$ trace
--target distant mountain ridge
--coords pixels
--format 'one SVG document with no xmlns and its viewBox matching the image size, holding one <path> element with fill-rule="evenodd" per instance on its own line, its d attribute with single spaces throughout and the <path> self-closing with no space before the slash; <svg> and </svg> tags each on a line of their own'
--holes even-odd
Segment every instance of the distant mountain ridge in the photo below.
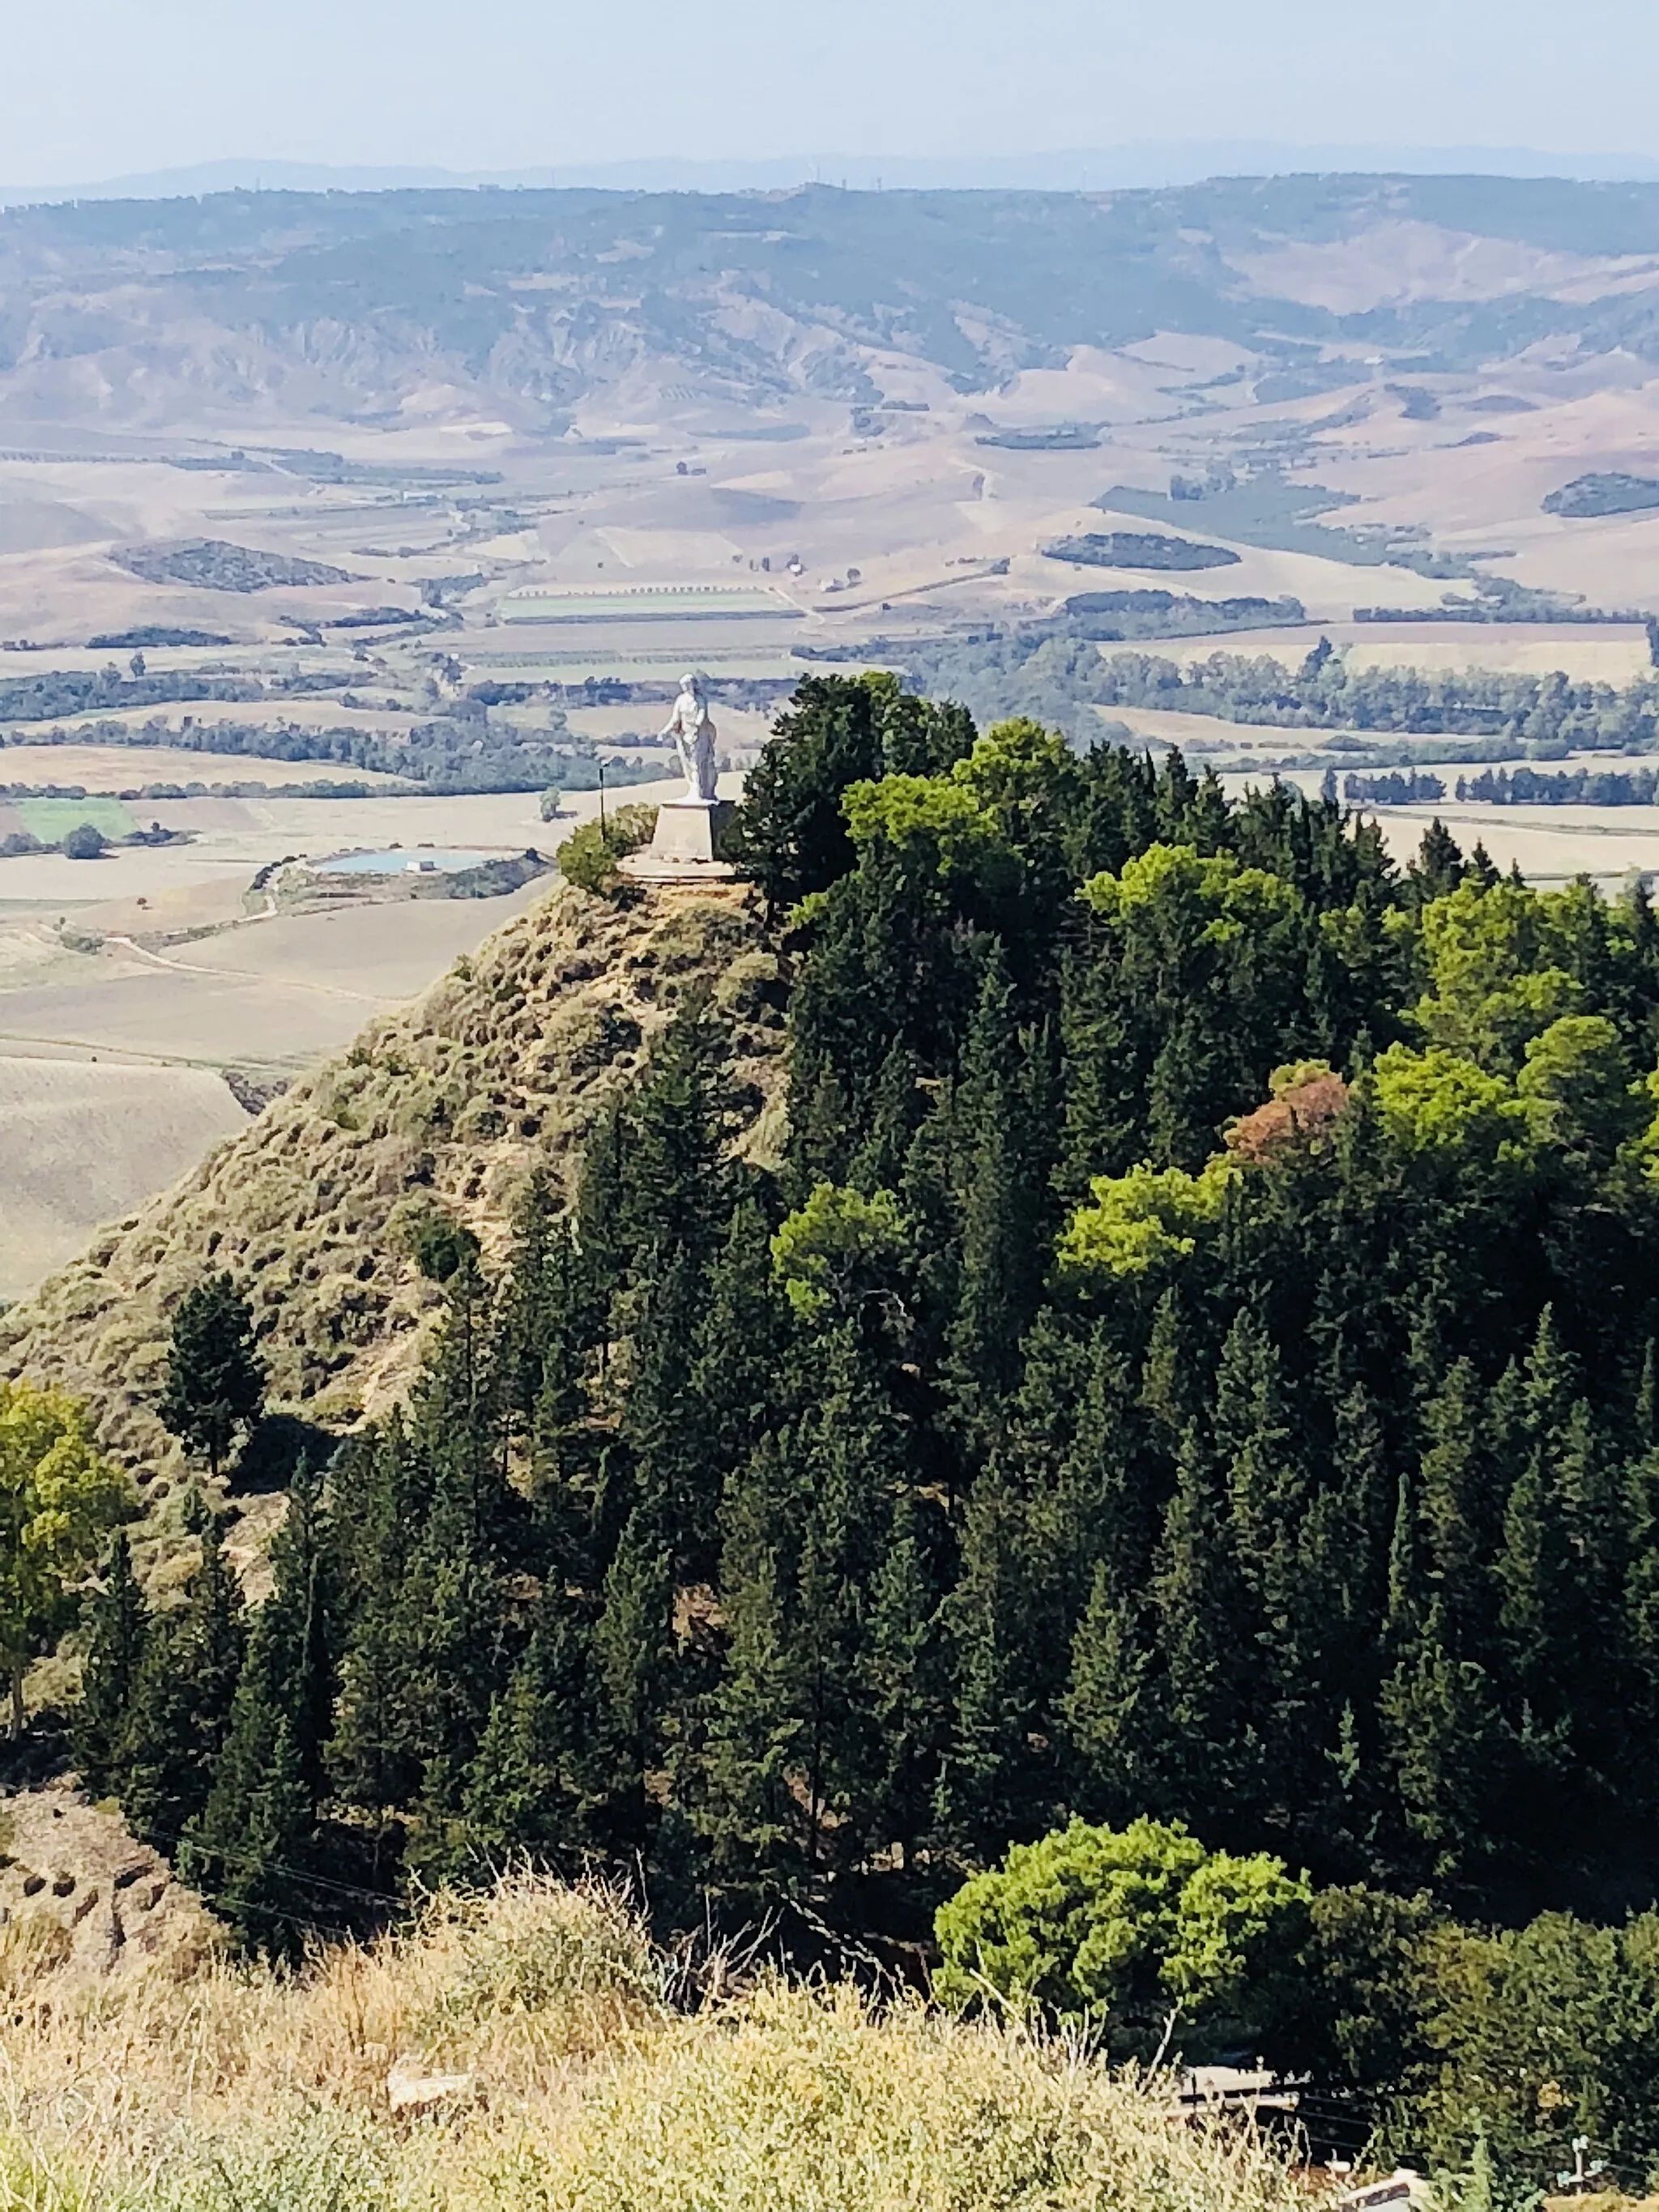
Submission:
<svg viewBox="0 0 1659 2212">
<path fill-rule="evenodd" d="M 1061 366 L 1077 348 L 1121 349 L 1165 331 L 1220 338 L 1259 356 L 1276 402 L 1392 373 L 1464 373 L 1549 341 L 1591 356 L 1659 359 L 1659 185 L 1471 176 L 1320 175 L 1234 180 L 1091 195 L 1054 191 L 850 191 L 819 185 L 768 194 L 577 190 L 220 192 L 202 199 L 88 201 L 0 212 L 0 418 L 204 430 L 216 408 L 245 422 L 259 404 L 372 421 L 435 385 L 486 402 L 521 430 L 557 433 L 582 399 L 651 364 L 671 364 L 694 396 L 749 405 L 799 395 L 869 406 L 895 356 L 939 371 L 957 392 L 992 391 L 1020 369 Z"/>
<path fill-rule="evenodd" d="M 418 189 L 582 189 L 710 191 L 787 189 L 816 181 L 856 189 L 1100 191 L 1171 187 L 1225 177 L 1258 179 L 1300 174 L 1472 175 L 1588 181 L 1659 180 L 1659 157 L 1632 152 L 1567 151 L 1522 147 L 1432 146 L 1239 139 L 1149 142 L 1022 153 L 890 156 L 825 152 L 757 158 L 696 160 L 648 155 L 599 164 L 562 163 L 498 171 L 455 171 L 432 165 L 363 165 L 240 158 L 205 161 L 77 182 L 0 186 L 0 207 L 85 199 L 161 198 L 254 190 L 358 192 Z"/>
</svg>

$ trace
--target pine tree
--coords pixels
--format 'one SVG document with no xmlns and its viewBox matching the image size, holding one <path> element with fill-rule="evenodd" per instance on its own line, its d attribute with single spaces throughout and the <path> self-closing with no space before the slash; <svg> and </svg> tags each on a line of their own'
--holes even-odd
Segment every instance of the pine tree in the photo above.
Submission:
<svg viewBox="0 0 1659 2212">
<path fill-rule="evenodd" d="M 228 1921 L 245 1949 L 294 1963 L 302 1955 L 307 1933 L 317 1923 L 319 1893 L 313 1881 L 315 1836 L 313 1811 L 297 1747 L 286 1717 L 246 1703 L 235 1712 L 221 1768 L 229 1770 L 216 1784 L 204 1812 L 187 1826 L 179 1855 L 179 1871 Z"/>
<path fill-rule="evenodd" d="M 282 1956 L 296 1956 L 304 1927 L 327 1916 L 307 1878 L 314 1859 L 314 1822 L 324 1778 L 323 1755 L 332 1716 L 337 1640 L 320 1482 L 303 1460 L 293 1478 L 287 1516 L 271 1547 L 274 1590 L 255 1613 L 205 1803 L 187 1826 L 180 1869 L 232 1923 L 246 1945 Z"/>
<path fill-rule="evenodd" d="M 800 1769 L 805 1705 L 790 1644 L 780 1542 L 799 1486 L 791 1470 L 788 1439 L 769 1437 L 731 1481 L 723 1512 L 725 1539 L 719 1584 L 730 1638 L 717 1685 L 711 1695 L 695 1818 L 717 1868 L 730 1876 L 780 1878 L 799 1851 L 801 1821 L 791 1778 Z"/>
<path fill-rule="evenodd" d="M 961 1275 L 948 1352 L 957 1391 L 970 1425 L 986 1439 L 999 1402 L 1012 1388 L 1018 1373 L 1019 1341 L 1039 1303 L 1047 1241 L 1054 1101 L 1048 1075 L 1048 1041 L 1022 1029 L 1007 957 L 1000 942 L 992 950 L 968 1039 L 956 1108 L 965 1171 L 961 1191 Z"/>
<path fill-rule="evenodd" d="M 1483 1852 L 1491 1830 L 1493 1796 L 1504 1782 L 1504 1741 L 1487 1675 L 1476 1661 L 1452 1656 L 1446 1647 L 1437 1601 L 1420 1634 L 1413 1638 L 1382 1691 L 1382 1714 L 1397 1780 L 1400 1804 L 1407 1828 L 1427 1851 L 1426 1871 L 1443 1881 L 1468 1877 Z"/>
<path fill-rule="evenodd" d="M 896 688 L 890 677 L 873 676 L 809 678 L 798 686 L 788 710 L 779 719 L 775 738 L 750 775 L 734 839 L 746 872 L 774 911 L 787 908 L 814 890 L 823 890 L 851 868 L 855 860 L 841 804 L 849 784 L 881 773 L 884 710 Z"/>
<path fill-rule="evenodd" d="M 628 1521 L 605 1577 L 602 1609 L 593 1633 L 594 1656 L 602 1691 L 603 1734 L 610 1770 L 606 1793 L 615 1808 L 618 1833 L 625 1845 L 641 1849 L 648 1839 L 653 1821 L 648 1782 L 661 1754 L 665 1711 L 669 1702 L 672 1598 L 672 1565 L 653 1522 L 636 1510 Z"/>
<path fill-rule="evenodd" d="M 143 1656 L 149 1617 L 132 1567 L 131 1547 L 125 1532 L 117 1534 L 100 1589 L 93 1604 L 90 1644 L 83 1669 L 81 1699 L 72 1723 L 72 1745 L 83 1784 L 93 1796 L 124 1794 L 132 1705 Z"/>
<path fill-rule="evenodd" d="M 245 1650 L 241 1593 L 223 1552 L 220 1525 L 198 1505 L 194 1510 L 202 1549 L 181 1607 L 151 1621 L 134 1688 L 126 1753 L 124 1810 L 137 1832 L 169 1850 L 207 1802 L 216 1764 L 228 1730 Z"/>
<path fill-rule="evenodd" d="M 574 1277 L 581 1341 L 599 1352 L 601 1369 L 607 1363 L 612 1335 L 612 1306 L 628 1267 L 628 1248 L 623 1219 L 624 1164 L 629 1142 L 625 1098 L 614 1099 L 592 1133 L 584 1154 L 574 1212 L 574 1237 L 577 1265 Z"/>
<path fill-rule="evenodd" d="M 1644 1347 L 1642 1365 L 1633 1408 L 1632 1440 L 1638 1450 L 1645 1450 L 1659 1442 L 1659 1346 L 1650 1336 Z"/>
<path fill-rule="evenodd" d="M 1418 855 L 1407 870 L 1407 880 L 1416 902 L 1420 906 L 1455 890 L 1467 872 L 1462 849 L 1437 817 L 1424 834 Z"/>
<path fill-rule="evenodd" d="M 1307 1547 L 1316 1509 L 1283 1392 L 1280 1355 L 1265 1330 L 1248 1310 L 1241 1310 L 1227 1336 L 1218 1372 L 1214 1414 L 1215 1449 L 1222 1462 L 1235 1534 L 1240 1580 L 1248 1593 L 1255 1656 L 1251 1669 L 1254 1719 L 1267 1752 L 1264 1768 L 1291 1804 L 1316 1793 L 1327 1733 L 1315 1701 L 1328 1674 L 1322 1659 L 1330 1613 L 1330 1594 L 1311 1570 Z"/>
<path fill-rule="evenodd" d="M 1116 1824 L 1158 1808 L 1157 1785 L 1148 1769 L 1145 1749 L 1151 1656 L 1141 1640 L 1133 1606 L 1116 1587 L 1116 1578 L 1103 1561 L 1072 1644 L 1070 1680 L 1060 1710 L 1077 1766 L 1079 1800 L 1089 1818 Z"/>
<path fill-rule="evenodd" d="M 272 1637 L 263 1637 L 257 1621 L 222 1750 L 213 1763 L 211 1785 L 203 1808 L 186 1822 L 179 1854 L 179 1873 L 227 1917 L 246 1946 L 283 1958 L 298 1956 L 304 1930 L 319 1919 L 319 1893 L 311 1886 L 315 1839 L 313 1803 L 289 1714 L 283 1706 L 283 1682 Z"/>
<path fill-rule="evenodd" d="M 1491 1571 L 1500 1534 L 1501 1502 L 1493 1480 L 1486 1400 L 1472 1363 L 1461 1358 L 1454 1363 L 1423 1415 L 1425 1444 L 1420 1468 L 1420 1498 L 1429 1583 L 1439 1610 L 1442 1632 L 1453 1653 L 1477 1656 L 1493 1611 Z"/>
<path fill-rule="evenodd" d="M 274 1692 L 288 1724 L 310 1804 L 314 1809 L 325 1791 L 325 1750 L 332 1729 L 343 1628 L 338 1588 L 322 1481 L 302 1456 L 291 1480 L 286 1516 L 270 1546 L 273 1592 L 256 1618 L 253 1642 L 264 1638 L 270 1648 Z"/>
<path fill-rule="evenodd" d="M 910 1146 L 927 1109 L 927 1097 L 921 1086 L 921 1064 L 908 1036 L 895 1036 L 883 1061 L 873 1088 L 866 1133 L 848 1163 L 846 1180 L 867 1196 L 882 1188 L 896 1189 L 901 1179 Z"/>
<path fill-rule="evenodd" d="M 531 1639 L 492 1707 L 476 1756 L 460 1779 L 450 1862 L 437 1871 L 477 1878 L 498 1871 L 518 1855 L 575 1872 L 594 1854 L 611 1852 L 617 1842 L 605 1793 L 608 1778 L 603 1750 L 591 1618 L 582 1602 L 550 1586 L 541 1593 Z"/>
<path fill-rule="evenodd" d="M 871 1598 L 866 1673 L 881 1771 L 872 1797 L 869 1826 L 872 1835 L 907 1867 L 931 1826 L 934 1790 L 947 1723 L 939 1611 L 939 1595 L 921 1504 L 908 1486 L 898 1492 Z"/>
<path fill-rule="evenodd" d="M 988 1864 L 1011 1840 L 1037 1832 L 1046 1825 L 1049 1799 L 1048 1765 L 1031 1743 L 1036 1716 L 1029 1677 L 1031 1656 L 1023 1627 L 1030 1607 L 1024 1511 L 994 1462 L 973 1487 L 964 1520 L 961 1576 L 944 1609 L 954 1661 L 955 1721 L 936 1790 L 935 1818 L 945 1842 L 968 1860 Z"/>
<path fill-rule="evenodd" d="M 707 1276 L 705 1293 L 693 1327 L 693 1354 L 689 1381 L 691 1401 L 682 1414 L 701 1434 L 704 1481 L 722 1487 L 732 1470 L 744 1465 L 775 1416 L 793 1339 L 791 1314 L 774 1280 L 770 1244 L 771 1227 L 758 1190 L 751 1190 L 734 1205 L 724 1242 Z M 715 1504 L 704 1494 L 696 1508 L 712 1528 Z"/>
<path fill-rule="evenodd" d="M 898 1435 L 890 1413 L 862 1358 L 860 1340 L 851 1325 L 842 1325 L 821 1344 L 816 1365 L 817 1395 L 799 1436 L 805 1459 L 805 1497 L 790 1644 L 803 1700 L 802 1773 L 807 1808 L 806 1864 L 815 1872 L 832 1829 L 842 1851 L 868 1838 L 884 1766 L 872 1697 L 872 1611 L 882 1538 L 890 1526 L 902 1468 Z"/>
<path fill-rule="evenodd" d="M 191 1450 L 204 1457 L 216 1480 L 238 1429 L 257 1423 L 264 1399 L 264 1373 L 254 1346 L 252 1311 L 227 1273 L 206 1277 L 183 1297 L 173 1316 L 165 1389 L 158 1409 L 164 1424 Z"/>
<path fill-rule="evenodd" d="M 1179 1291 L 1172 1285 L 1162 1292 L 1156 1305 L 1141 1369 L 1139 1402 L 1157 1422 L 1173 1450 L 1196 1414 L 1194 1368 Z"/>
<path fill-rule="evenodd" d="M 410 1427 L 392 1425 L 357 1466 L 363 1491 L 347 1510 L 347 1492 L 337 1480 L 332 1492 L 338 1537 L 331 1550 L 349 1625 L 340 1650 L 336 1722 L 325 1762 L 338 1792 L 348 1802 L 385 1817 L 417 1800 L 429 1765 L 441 1757 L 458 1773 L 470 1761 L 511 1659 L 501 1523 L 514 1506 L 495 1452 L 460 1434 L 443 1408 L 466 1397 L 465 1358 L 453 1347 L 439 1349 L 438 1361 L 451 1364 L 452 1384 L 441 1389 L 433 1376 Z"/>
<path fill-rule="evenodd" d="M 538 1753 L 538 1738 L 543 1694 L 537 1666 L 528 1653 L 517 1664 L 505 1690 L 495 1698 L 475 1758 L 466 1771 L 460 1796 L 460 1819 L 445 1841 L 447 1865 L 422 1869 L 429 1880 L 433 1872 L 465 1874 L 485 1880 L 501 1873 L 520 1855 L 540 1855 L 552 1839 L 545 1833 L 552 1780 Z"/>
<path fill-rule="evenodd" d="M 1148 1759 L 1164 1779 L 1164 1802 L 1193 1820 L 1210 1808 L 1215 1817 L 1234 1819 L 1257 1802 L 1261 1786 L 1261 1738 L 1249 1711 L 1242 1653 L 1250 1642 L 1244 1587 L 1236 1549 L 1235 1525 L 1208 1452 L 1195 1433 L 1189 1432 L 1180 1451 L 1176 1484 L 1165 1519 L 1151 1589 L 1165 1678 L 1154 1707 L 1159 1726 L 1149 1732 Z"/>
<path fill-rule="evenodd" d="M 1568 1504 L 1563 1484 L 1565 1449 L 1575 1403 L 1575 1364 L 1562 1349 L 1551 1311 L 1545 1308 L 1526 1364 L 1519 1442 L 1520 1467 L 1504 1506 L 1497 1577 L 1501 1595 L 1500 1615 L 1511 1679 L 1538 1716 L 1557 1712 L 1571 1677 L 1577 1578 L 1571 1554 Z"/>
</svg>

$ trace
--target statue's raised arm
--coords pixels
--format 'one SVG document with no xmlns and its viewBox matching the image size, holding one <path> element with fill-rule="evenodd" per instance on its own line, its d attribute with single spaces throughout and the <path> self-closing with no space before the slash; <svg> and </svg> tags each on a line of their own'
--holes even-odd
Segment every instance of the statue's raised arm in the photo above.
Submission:
<svg viewBox="0 0 1659 2212">
<path fill-rule="evenodd" d="M 682 678 L 682 688 L 661 736 L 672 738 L 687 780 L 686 803 L 710 804 L 716 798 L 715 730 L 707 703 L 707 678 L 697 672 L 688 672 Z"/>
</svg>

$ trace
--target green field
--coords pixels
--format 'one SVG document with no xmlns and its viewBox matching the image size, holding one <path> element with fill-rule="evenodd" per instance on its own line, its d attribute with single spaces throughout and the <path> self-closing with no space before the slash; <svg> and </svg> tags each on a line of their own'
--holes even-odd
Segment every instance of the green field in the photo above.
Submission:
<svg viewBox="0 0 1659 2212">
<path fill-rule="evenodd" d="M 12 802 L 26 829 L 44 843 L 56 843 L 80 823 L 90 823 L 111 839 L 126 836 L 137 826 L 126 805 L 114 798 L 94 794 L 82 799 L 33 799 Z"/>
</svg>

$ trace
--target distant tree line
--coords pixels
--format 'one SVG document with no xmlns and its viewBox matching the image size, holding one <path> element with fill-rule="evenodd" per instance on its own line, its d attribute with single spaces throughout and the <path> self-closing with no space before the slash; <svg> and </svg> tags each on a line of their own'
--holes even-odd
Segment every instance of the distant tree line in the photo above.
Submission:
<svg viewBox="0 0 1659 2212">
<path fill-rule="evenodd" d="M 1343 795 L 1350 804 L 1405 805 L 1437 802 L 1445 795 L 1443 780 L 1428 771 L 1410 769 L 1367 775 L 1351 774 L 1344 777 Z M 1460 782 L 1459 797 L 1462 797 L 1462 787 Z"/>
<path fill-rule="evenodd" d="M 1080 743 L 1096 740 L 1112 707 L 1149 708 L 1200 714 L 1234 723 L 1291 729 L 1337 729 L 1470 738 L 1498 755 L 1562 757 L 1572 750 L 1649 750 L 1659 728 L 1659 673 L 1640 676 L 1621 690 L 1601 683 L 1577 682 L 1559 672 L 1540 677 L 1479 671 L 1430 673 L 1409 669 L 1354 668 L 1323 639 L 1296 669 L 1268 657 L 1216 653 L 1184 665 L 1152 653 L 1130 651 L 1103 657 L 1083 636 L 1039 632 L 1001 632 L 963 641 L 943 641 L 905 655 L 907 677 L 926 696 L 961 698 L 981 719 L 1031 712 Z"/>
<path fill-rule="evenodd" d="M 1147 654 L 1126 652 L 1103 661 L 1098 696 L 1101 704 L 1173 708 L 1243 723 L 1509 738 L 1523 744 L 1573 749 L 1644 749 L 1652 744 L 1659 708 L 1659 678 L 1644 674 L 1620 690 L 1603 683 L 1576 682 L 1559 672 L 1540 676 L 1478 671 L 1441 672 L 1351 666 L 1343 655 L 1316 647 L 1296 672 L 1273 659 L 1218 653 L 1185 666 Z"/>
<path fill-rule="evenodd" d="M 1585 768 L 1544 774 L 1523 766 L 1510 769 L 1489 769 L 1476 777 L 1457 779 L 1456 798 L 1499 805 L 1583 805 L 1601 807 L 1653 804 L 1659 791 L 1659 770 L 1617 771 Z"/>
</svg>

